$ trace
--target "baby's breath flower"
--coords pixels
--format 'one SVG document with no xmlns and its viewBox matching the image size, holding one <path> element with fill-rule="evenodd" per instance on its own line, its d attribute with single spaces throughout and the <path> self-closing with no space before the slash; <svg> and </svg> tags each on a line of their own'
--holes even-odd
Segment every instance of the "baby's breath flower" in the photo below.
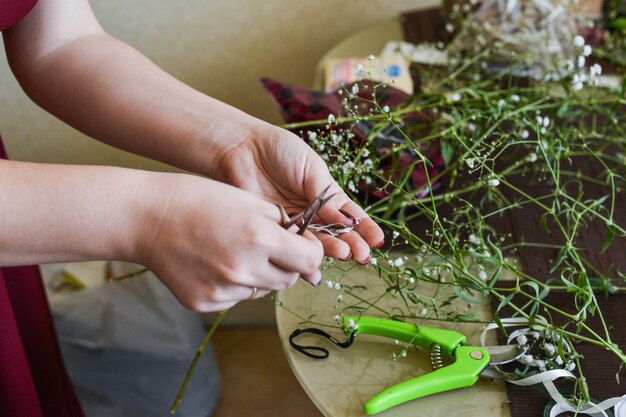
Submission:
<svg viewBox="0 0 626 417">
<path fill-rule="evenodd" d="M 362 64 L 358 64 L 357 67 L 357 74 L 362 74 L 364 71 L 364 66 Z"/>
<path fill-rule="evenodd" d="M 576 35 L 573 40 L 575 46 L 579 48 L 582 48 L 585 44 L 585 40 L 582 36 L 578 35 Z"/>
<path fill-rule="evenodd" d="M 328 119 L 328 123 L 329 125 L 333 123 L 336 119 L 334 115 L 333 114 L 329 114 Z"/>
<path fill-rule="evenodd" d="M 475 245 L 480 245 L 482 242 L 480 238 L 474 234 L 470 234 L 469 237 L 470 244 L 471 243 Z"/>
<path fill-rule="evenodd" d="M 479 277 L 482 281 L 486 281 L 488 278 L 488 274 L 483 270 L 481 270 L 478 275 L 479 275 Z"/>
<path fill-rule="evenodd" d="M 532 152 L 528 155 L 528 161 L 532 163 L 536 162 L 538 158 L 536 153 Z"/>
<path fill-rule="evenodd" d="M 517 344 L 521 346 L 525 346 L 528 342 L 526 335 L 522 334 L 516 338 L 516 340 Z"/>
<path fill-rule="evenodd" d="M 591 55 L 592 53 L 592 47 L 589 45 L 585 45 L 583 46 L 582 55 L 586 57 L 587 57 Z"/>
<path fill-rule="evenodd" d="M 578 68 L 583 68 L 585 65 L 586 60 L 585 56 L 581 55 L 577 57 L 577 64 Z"/>
<path fill-rule="evenodd" d="M 497 187 L 500 183 L 500 181 L 496 178 L 492 178 L 488 180 L 488 185 L 490 185 L 492 187 Z"/>
<path fill-rule="evenodd" d="M 516 94 L 514 94 L 510 96 L 511 100 L 511 101 L 515 102 L 519 102 L 520 100 L 520 96 Z"/>
<path fill-rule="evenodd" d="M 445 30 L 449 33 L 450 33 L 454 32 L 455 28 L 453 24 L 449 23 L 448 22 L 445 26 Z"/>
<path fill-rule="evenodd" d="M 398 257 L 397 259 L 393 261 L 393 265 L 396 267 L 401 267 L 404 263 L 404 259 L 402 257 Z"/>
<path fill-rule="evenodd" d="M 378 259 L 373 257 L 372 257 L 369 262 L 372 265 L 376 266 L 378 263 Z"/>
<path fill-rule="evenodd" d="M 354 330 L 358 329 L 358 325 L 356 323 L 353 319 L 349 319 L 347 323 L 347 327 L 350 329 Z"/>
<path fill-rule="evenodd" d="M 351 93 L 354 95 L 357 95 L 359 92 L 359 88 L 358 84 L 354 83 L 351 89 Z"/>
<path fill-rule="evenodd" d="M 368 55 L 367 59 L 370 61 L 376 60 L 374 59 L 376 58 L 373 54 L 369 54 L 371 55 Z"/>
<path fill-rule="evenodd" d="M 336 298 L 337 303 L 343 303 L 344 301 L 343 295 L 339 294 Z"/>
<path fill-rule="evenodd" d="M 596 63 L 590 67 L 589 72 L 591 77 L 595 77 L 601 75 L 602 73 L 602 68 L 600 64 Z"/>
<path fill-rule="evenodd" d="M 335 282 L 334 285 L 334 289 L 339 290 L 341 289 L 341 284 L 339 282 Z"/>
<path fill-rule="evenodd" d="M 333 288 L 334 286 L 334 282 L 330 280 L 326 280 L 325 283 L 325 285 L 329 288 Z"/>
<path fill-rule="evenodd" d="M 388 113 L 390 112 L 390 110 L 389 106 L 385 105 L 383 108 L 383 112 Z"/>
<path fill-rule="evenodd" d="M 462 97 L 461 98 L 461 94 L 457 93 L 455 93 L 451 95 L 450 99 L 454 102 L 460 101 Z"/>
<path fill-rule="evenodd" d="M 529 136 L 529 131 L 525 129 L 523 129 L 520 133 L 520 137 L 523 139 L 527 139 Z"/>
</svg>

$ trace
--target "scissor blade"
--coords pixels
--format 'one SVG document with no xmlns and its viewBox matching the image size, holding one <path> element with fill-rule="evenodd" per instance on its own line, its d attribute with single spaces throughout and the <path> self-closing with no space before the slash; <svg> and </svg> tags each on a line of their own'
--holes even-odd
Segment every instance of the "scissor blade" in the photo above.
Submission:
<svg viewBox="0 0 626 417">
<path fill-rule="evenodd" d="M 490 355 L 490 365 L 499 365 L 508 363 L 518 359 L 521 355 L 525 353 L 526 349 L 518 345 L 502 345 L 498 346 L 488 346 L 484 347 Z"/>
<path fill-rule="evenodd" d="M 517 359 L 526 352 L 526 348 L 518 345 L 503 345 L 499 346 L 485 346 L 484 349 L 486 349 L 490 355 L 490 363 L 480 374 L 481 377 L 493 379 L 502 379 L 507 381 L 519 379 L 519 376 L 513 373 L 507 372 L 499 368 L 498 365 L 509 363 Z"/>
<path fill-rule="evenodd" d="M 504 371 L 495 366 L 488 365 L 480 374 L 480 377 L 491 379 L 510 381 L 516 380 L 521 378 L 519 376 L 513 373 Z"/>
</svg>

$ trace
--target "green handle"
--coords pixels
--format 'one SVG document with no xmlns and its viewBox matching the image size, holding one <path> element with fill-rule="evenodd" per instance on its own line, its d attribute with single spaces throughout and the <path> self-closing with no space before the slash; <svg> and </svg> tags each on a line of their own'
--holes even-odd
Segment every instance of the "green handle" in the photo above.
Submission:
<svg viewBox="0 0 626 417">
<path fill-rule="evenodd" d="M 393 338 L 430 350 L 432 344 L 438 344 L 442 346 L 442 351 L 455 359 L 453 363 L 429 373 L 400 383 L 382 391 L 366 402 L 364 409 L 366 414 L 370 415 L 378 413 L 408 401 L 430 395 L 474 385 L 480 373 L 490 362 L 489 353 L 483 348 L 471 346 L 459 346 L 467 341 L 465 336 L 457 332 L 447 330 L 430 328 L 396 321 L 365 317 L 344 317 L 344 324 L 345 328 L 358 334 L 370 334 Z M 356 329 L 350 329 L 348 323 L 351 319 L 357 325 Z"/>
<path fill-rule="evenodd" d="M 369 415 L 378 413 L 405 402 L 433 394 L 466 387 L 474 385 L 481 371 L 489 364 L 490 358 L 486 350 L 478 347 L 460 346 L 455 350 L 455 362 L 447 366 L 421 376 L 403 382 L 382 391 L 366 402 L 364 407 L 365 413 Z"/>
<path fill-rule="evenodd" d="M 404 342 L 419 346 L 429 351 L 432 344 L 440 344 L 444 353 L 448 356 L 452 356 L 456 348 L 466 342 L 466 337 L 462 334 L 454 331 L 427 327 L 398 321 L 368 317 L 347 316 L 343 318 L 344 328 L 351 332 L 358 334 L 371 334 L 400 340 Z M 356 329 L 350 329 L 348 324 L 351 320 L 357 325 Z"/>
</svg>

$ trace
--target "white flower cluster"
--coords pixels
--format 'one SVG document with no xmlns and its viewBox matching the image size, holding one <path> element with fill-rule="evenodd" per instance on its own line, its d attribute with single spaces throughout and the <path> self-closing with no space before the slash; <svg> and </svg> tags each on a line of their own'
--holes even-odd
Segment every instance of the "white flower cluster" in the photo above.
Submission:
<svg viewBox="0 0 626 417">
<path fill-rule="evenodd" d="M 551 120 L 548 116 L 545 116 L 537 115 L 536 120 L 539 130 L 542 135 L 546 133 L 549 126 L 550 126 Z"/>
<path fill-rule="evenodd" d="M 519 362 L 529 366 L 538 368 L 540 372 L 552 369 L 565 369 L 572 372 L 576 367 L 575 357 L 571 357 L 571 351 L 568 346 L 564 344 L 564 348 L 562 352 L 564 356 L 561 356 L 557 348 L 559 341 L 559 336 L 553 332 L 547 331 L 529 331 L 519 334 L 515 339 L 517 345 L 527 348 L 527 353 L 523 355 L 519 358 Z M 541 349 L 535 355 L 528 353 L 533 346 L 537 346 Z"/>
<path fill-rule="evenodd" d="M 358 184 L 363 183 L 367 185 L 373 183 L 372 174 L 376 169 L 374 160 L 368 157 L 371 152 L 367 149 L 355 149 L 355 134 L 348 130 L 340 129 L 327 131 L 323 130 L 306 132 L 309 145 L 319 154 L 321 158 L 327 162 L 330 171 L 334 174 L 339 174 L 345 181 L 346 187 L 355 194 L 359 193 L 359 189 Z M 329 123 L 336 123 L 336 118 L 331 114 L 329 117 Z"/>
<path fill-rule="evenodd" d="M 358 329 L 358 325 L 353 319 L 349 319 L 347 323 L 347 326 L 349 329 L 356 330 Z"/>
<path fill-rule="evenodd" d="M 572 77 L 572 87 L 574 91 L 581 91 L 586 83 L 594 86 L 598 85 L 599 81 L 598 77 L 602 74 L 602 68 L 599 64 L 595 63 L 585 72 L 585 66 L 587 58 L 592 54 L 592 47 L 585 43 L 585 39 L 581 35 L 576 35 L 573 40 L 573 43 L 578 53 L 575 62 L 569 60 L 565 62 L 565 72 L 573 74 Z"/>
<path fill-rule="evenodd" d="M 388 265 L 394 267 L 399 268 L 403 266 L 405 262 L 406 258 L 400 257 L 399 257 L 394 260 L 390 259 L 388 261 Z"/>
<path fill-rule="evenodd" d="M 337 290 L 339 290 L 341 289 L 341 285 L 339 282 L 330 280 L 326 280 L 325 283 L 328 289 L 329 288 L 333 288 Z"/>
</svg>

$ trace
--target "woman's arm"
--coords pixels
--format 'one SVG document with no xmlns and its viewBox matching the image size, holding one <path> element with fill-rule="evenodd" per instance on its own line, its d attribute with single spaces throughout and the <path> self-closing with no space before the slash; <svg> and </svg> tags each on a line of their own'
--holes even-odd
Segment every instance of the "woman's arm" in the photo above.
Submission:
<svg viewBox="0 0 626 417">
<path fill-rule="evenodd" d="M 252 194 L 218 182 L 184 174 L 158 173 L 110 167 L 38 164 L 0 160 L 0 265 L 5 266 L 37 263 L 110 259 L 130 261 L 150 268 L 170 289 L 183 305 L 198 311 L 213 311 L 226 308 L 250 296 L 254 287 L 258 288 L 257 298 L 271 291 L 284 289 L 294 284 L 300 275 L 317 285 L 321 276 L 318 268 L 323 256 L 322 246 L 311 233 L 300 236 L 285 230 L 279 225 L 279 213 L 275 206 L 257 198 Z"/>
<path fill-rule="evenodd" d="M 331 177 L 325 164 L 306 144 L 293 134 L 268 124 L 194 90 L 167 74 L 134 49 L 104 33 L 94 16 L 86 0 L 40 0 L 31 13 L 20 23 L 5 33 L 5 44 L 11 67 L 27 94 L 45 109 L 88 135 L 117 147 L 222 181 L 254 193 L 268 202 L 285 206 L 289 212 L 302 211 L 328 184 L 336 195 L 320 212 L 321 221 L 326 223 L 349 222 L 337 209 L 341 208 L 362 219 L 355 232 L 337 238 L 319 234 L 327 256 L 368 262 L 370 247 L 382 244 L 384 233 L 357 204 L 351 201 Z"/>
</svg>

